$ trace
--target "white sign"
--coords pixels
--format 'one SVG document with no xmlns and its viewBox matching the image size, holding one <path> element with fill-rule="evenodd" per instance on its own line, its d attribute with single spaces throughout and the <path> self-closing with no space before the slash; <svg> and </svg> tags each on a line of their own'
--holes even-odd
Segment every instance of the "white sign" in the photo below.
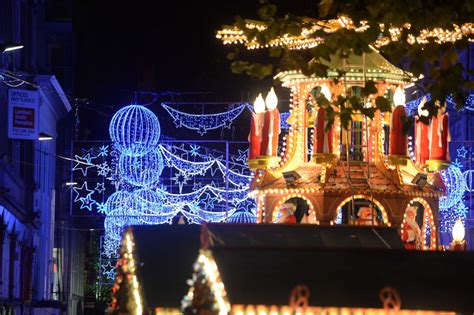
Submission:
<svg viewBox="0 0 474 315">
<path fill-rule="evenodd" d="M 38 114 L 39 94 L 37 91 L 33 91 L 17 89 L 9 89 L 8 104 L 9 104 L 8 117 L 8 136 L 12 139 L 17 139 L 38 140 Z"/>
</svg>

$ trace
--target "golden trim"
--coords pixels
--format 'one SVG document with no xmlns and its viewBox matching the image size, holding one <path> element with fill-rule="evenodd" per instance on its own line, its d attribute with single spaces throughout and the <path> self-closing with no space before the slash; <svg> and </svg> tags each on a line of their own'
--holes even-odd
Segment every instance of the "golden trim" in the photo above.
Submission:
<svg viewBox="0 0 474 315">
<path fill-rule="evenodd" d="M 408 163 L 408 159 L 410 159 L 406 156 L 400 155 L 390 155 L 388 156 L 389 164 L 395 166 L 399 165 L 406 166 Z"/>
<path fill-rule="evenodd" d="M 448 161 L 436 160 L 427 160 L 428 170 L 433 172 L 436 171 L 440 171 L 448 168 L 450 164 Z"/>
</svg>

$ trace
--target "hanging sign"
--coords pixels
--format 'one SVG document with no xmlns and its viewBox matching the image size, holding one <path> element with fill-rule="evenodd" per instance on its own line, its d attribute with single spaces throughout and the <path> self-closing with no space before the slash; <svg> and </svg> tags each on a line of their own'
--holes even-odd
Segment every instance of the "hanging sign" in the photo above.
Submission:
<svg viewBox="0 0 474 315">
<path fill-rule="evenodd" d="M 15 139 L 38 140 L 38 114 L 39 95 L 37 91 L 24 90 L 18 89 L 9 89 L 8 102 L 9 106 L 8 111 L 8 135 L 10 139 Z"/>
</svg>

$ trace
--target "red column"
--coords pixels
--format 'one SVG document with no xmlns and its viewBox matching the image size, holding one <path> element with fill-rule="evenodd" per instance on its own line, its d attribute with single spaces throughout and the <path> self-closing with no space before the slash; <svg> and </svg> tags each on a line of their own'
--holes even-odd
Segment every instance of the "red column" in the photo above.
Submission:
<svg viewBox="0 0 474 315">
<path fill-rule="evenodd" d="M 315 131 L 313 141 L 313 153 L 332 153 L 333 151 L 332 126 L 326 133 L 325 129 L 326 125 L 325 112 L 325 108 L 319 108 L 317 114 L 315 122 Z"/>
<path fill-rule="evenodd" d="M 278 138 L 280 130 L 280 118 L 278 109 L 275 109 L 271 111 L 266 111 L 264 117 L 264 121 L 262 131 L 262 139 L 260 151 L 260 155 L 265 156 L 276 156 L 278 152 L 277 153 L 278 145 Z"/>
<path fill-rule="evenodd" d="M 250 146 L 249 149 L 249 159 L 254 159 L 259 155 L 260 155 L 262 136 L 262 127 L 263 123 L 264 113 L 260 113 L 258 114 L 252 113 L 251 121 L 251 125 L 249 137 Z"/>
<path fill-rule="evenodd" d="M 428 124 L 424 124 L 417 116 L 415 126 L 415 145 L 414 143 L 415 151 L 415 156 L 417 164 L 425 164 L 429 157 L 430 146 L 429 135 L 429 130 L 430 128 Z"/>
<path fill-rule="evenodd" d="M 391 128 L 390 133 L 390 155 L 394 155 L 407 156 L 407 135 L 403 131 L 403 123 L 406 119 L 406 115 L 405 106 L 400 105 L 395 108 L 392 114 Z"/>
<path fill-rule="evenodd" d="M 433 116 L 430 127 L 430 160 L 448 161 L 448 152 L 449 130 L 449 121 L 448 114 L 444 112 L 444 114 Z"/>
</svg>

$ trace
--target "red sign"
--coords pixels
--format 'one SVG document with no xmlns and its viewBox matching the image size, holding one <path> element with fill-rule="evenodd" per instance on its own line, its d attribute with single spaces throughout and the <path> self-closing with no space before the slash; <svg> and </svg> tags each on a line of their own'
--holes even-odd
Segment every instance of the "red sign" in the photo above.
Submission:
<svg viewBox="0 0 474 315">
<path fill-rule="evenodd" d="M 34 129 L 35 127 L 35 108 L 17 107 L 13 106 L 13 125 L 14 127 L 23 128 L 29 128 Z"/>
</svg>

